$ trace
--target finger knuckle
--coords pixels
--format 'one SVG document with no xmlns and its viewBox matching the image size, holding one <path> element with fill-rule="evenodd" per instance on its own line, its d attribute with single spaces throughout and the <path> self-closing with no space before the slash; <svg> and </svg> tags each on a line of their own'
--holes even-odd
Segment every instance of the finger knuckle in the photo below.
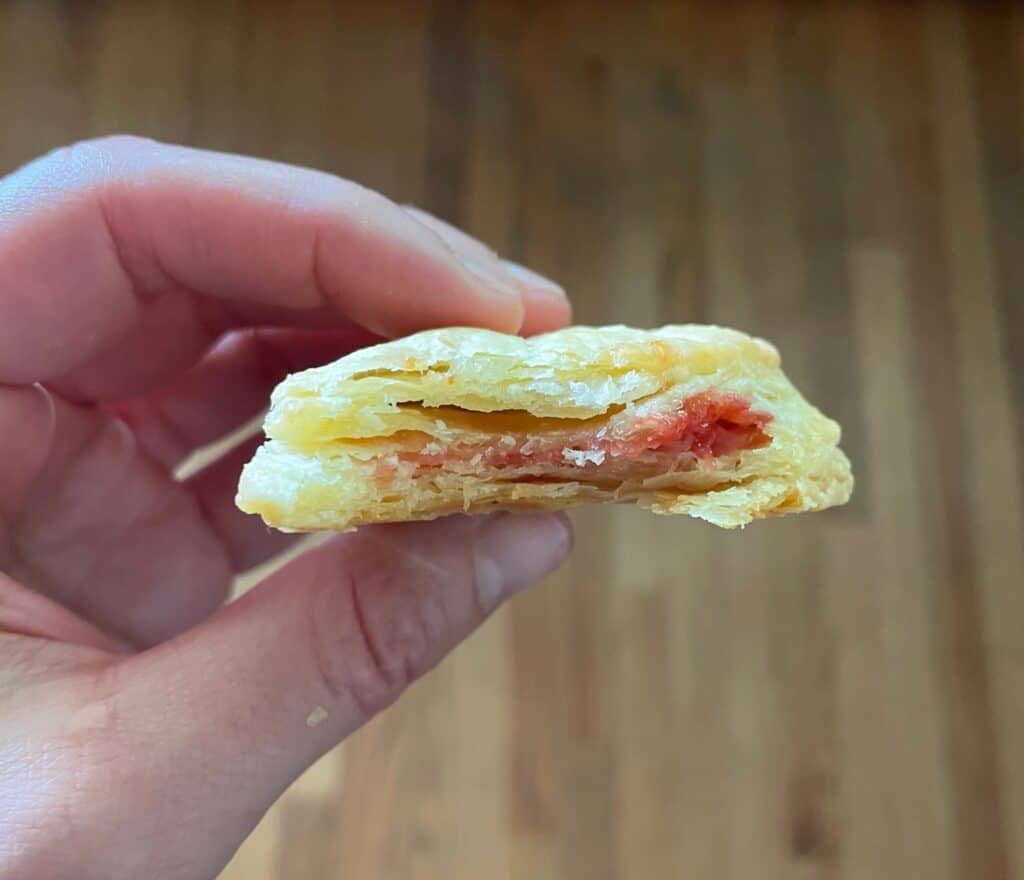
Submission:
<svg viewBox="0 0 1024 880">
<path fill-rule="evenodd" d="M 132 135 L 117 134 L 81 140 L 56 148 L 2 179 L 3 186 L 8 191 L 39 198 L 44 194 L 59 192 L 89 193 L 102 191 L 118 171 L 131 167 L 133 158 L 138 156 L 154 145 L 153 141 Z"/>
<path fill-rule="evenodd" d="M 132 134 L 118 133 L 105 135 L 81 140 L 74 142 L 66 148 L 73 153 L 77 153 L 99 158 L 120 158 L 126 155 L 133 155 L 152 146 L 156 143 L 152 139 Z"/>
<path fill-rule="evenodd" d="M 127 156 L 135 154 L 153 144 L 151 140 L 134 135 L 122 134 L 112 134 L 99 137 L 80 140 L 53 151 L 45 158 L 54 166 L 79 173 L 85 169 L 92 171 L 104 171 L 122 162 Z"/>
<path fill-rule="evenodd" d="M 442 610 L 429 600 L 411 595 L 399 574 L 386 566 L 363 572 L 351 571 L 343 575 L 342 583 L 325 583 L 318 588 L 315 601 L 310 603 L 308 622 L 315 665 L 323 688 L 334 701 L 350 701 L 364 715 L 375 714 L 392 703 L 409 685 L 429 669 L 444 627 Z"/>
</svg>

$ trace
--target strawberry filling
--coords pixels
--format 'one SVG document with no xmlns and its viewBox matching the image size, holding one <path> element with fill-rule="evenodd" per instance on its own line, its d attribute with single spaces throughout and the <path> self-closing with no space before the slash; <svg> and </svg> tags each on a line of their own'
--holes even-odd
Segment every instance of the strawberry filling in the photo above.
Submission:
<svg viewBox="0 0 1024 880">
<path fill-rule="evenodd" d="M 752 411 L 749 403 L 734 395 L 719 395 L 712 392 L 704 392 L 687 398 L 678 411 L 651 416 L 635 422 L 624 442 L 613 444 L 609 451 L 613 455 L 629 456 L 648 451 L 679 453 L 690 452 L 700 459 L 715 458 L 735 452 L 763 447 L 771 441 L 763 429 L 771 419 L 771 415 Z"/>
<path fill-rule="evenodd" d="M 435 451 L 428 446 L 420 451 L 397 452 L 396 461 L 419 468 L 436 468 L 448 463 L 471 463 L 489 469 L 514 468 L 534 464 L 583 466 L 590 463 L 601 465 L 605 460 L 630 461 L 654 453 L 678 456 L 688 453 L 705 462 L 736 452 L 759 448 L 771 443 L 763 428 L 772 419 L 769 414 L 753 411 L 748 403 L 738 396 L 703 392 L 686 399 L 677 410 L 642 416 L 620 425 L 536 434 L 518 442 L 510 439 L 487 446 L 466 444 Z M 396 469 L 390 462 L 378 461 L 378 476 L 387 478 Z"/>
</svg>

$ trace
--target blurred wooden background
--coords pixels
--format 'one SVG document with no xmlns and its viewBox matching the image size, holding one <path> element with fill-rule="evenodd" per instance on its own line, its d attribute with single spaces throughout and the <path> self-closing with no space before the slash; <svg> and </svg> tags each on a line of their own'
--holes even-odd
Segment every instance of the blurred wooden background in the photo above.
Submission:
<svg viewBox="0 0 1024 880">
<path fill-rule="evenodd" d="M 581 512 L 578 549 L 568 570 L 512 605 L 396 707 L 315 766 L 276 806 L 223 875 L 231 880 L 315 878 L 904 878 L 1024 879 L 1024 5 L 911 4 L 364 2 L 0 2 L 0 171 L 74 138 L 119 130 L 317 166 L 422 205 L 567 284 L 582 322 L 711 321 L 736 325 L 777 341 L 794 380 L 842 424 L 859 480 L 855 502 L 841 511 L 756 525 L 737 535 L 621 509 Z"/>
</svg>

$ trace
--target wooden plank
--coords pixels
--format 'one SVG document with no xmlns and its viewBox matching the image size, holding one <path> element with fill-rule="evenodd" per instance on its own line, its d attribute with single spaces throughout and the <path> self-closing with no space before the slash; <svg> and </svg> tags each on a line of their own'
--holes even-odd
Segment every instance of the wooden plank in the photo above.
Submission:
<svg viewBox="0 0 1024 880">
<path fill-rule="evenodd" d="M 951 479 L 957 480 L 957 540 L 965 554 L 949 597 L 946 623 L 956 664 L 948 687 L 954 726 L 954 758 L 961 792 L 961 862 L 985 876 L 1006 877 L 1023 862 L 1021 848 L 1010 840 L 1010 830 L 1024 821 L 1024 718 L 1019 683 L 1024 667 L 1024 600 L 1019 589 L 1006 588 L 1019 579 L 1024 561 L 1019 448 L 999 306 L 990 217 L 986 207 L 996 195 L 985 188 L 976 106 L 972 102 L 962 14 L 956 9 L 941 9 L 929 16 L 929 49 L 934 86 L 933 109 L 939 161 L 943 176 L 942 220 L 951 278 L 950 294 L 955 333 L 952 354 L 959 360 L 963 377 L 963 453 Z M 971 428 L 986 425 L 984 439 Z"/>
</svg>

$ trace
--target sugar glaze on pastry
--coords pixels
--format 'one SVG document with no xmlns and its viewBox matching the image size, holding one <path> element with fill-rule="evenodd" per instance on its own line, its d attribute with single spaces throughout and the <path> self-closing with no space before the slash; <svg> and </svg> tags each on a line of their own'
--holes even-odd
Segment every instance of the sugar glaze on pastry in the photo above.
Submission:
<svg viewBox="0 0 1024 880">
<path fill-rule="evenodd" d="M 428 331 L 354 352 L 333 363 L 291 375 L 276 388 L 265 423 L 266 440 L 243 470 L 236 501 L 241 510 L 261 516 L 267 524 L 286 531 L 345 530 L 367 523 L 430 519 L 451 513 L 509 509 L 556 509 L 586 502 L 633 502 L 659 514 L 689 514 L 723 527 L 736 527 L 766 516 L 824 509 L 848 501 L 853 483 L 849 462 L 838 446 L 841 428 L 801 397 L 780 369 L 779 354 L 770 344 L 730 329 L 682 324 L 648 331 L 620 326 L 570 328 L 526 339 L 479 329 L 451 328 Z"/>
</svg>

